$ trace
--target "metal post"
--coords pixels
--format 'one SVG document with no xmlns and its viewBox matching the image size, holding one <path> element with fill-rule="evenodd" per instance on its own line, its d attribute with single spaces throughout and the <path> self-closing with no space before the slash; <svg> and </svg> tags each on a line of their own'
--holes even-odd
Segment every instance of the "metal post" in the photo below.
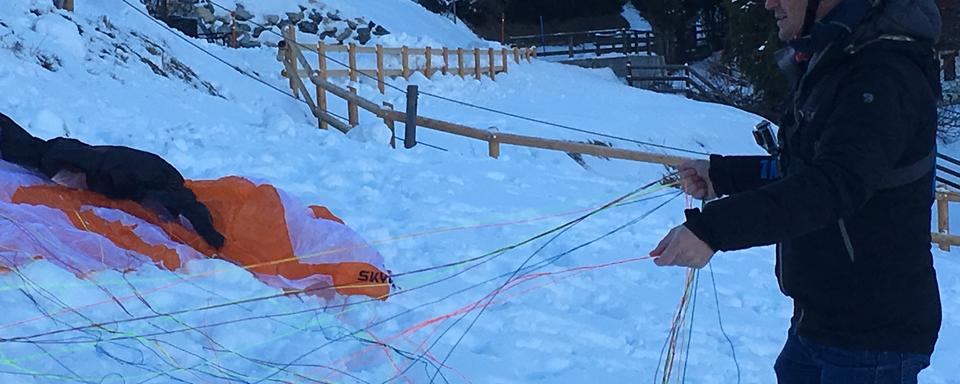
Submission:
<svg viewBox="0 0 960 384">
<path fill-rule="evenodd" d="M 416 127 L 418 103 L 418 85 L 408 85 L 407 92 L 407 103 L 404 140 L 404 147 L 408 149 L 412 148 L 417 144 L 416 137 Z"/>
<path fill-rule="evenodd" d="M 543 16 L 540 16 L 539 21 L 540 19 L 540 40 L 541 42 L 540 46 L 545 46 L 544 27 Z"/>
<path fill-rule="evenodd" d="M 501 44 L 505 44 L 505 13 L 504 11 L 501 15 Z"/>
</svg>

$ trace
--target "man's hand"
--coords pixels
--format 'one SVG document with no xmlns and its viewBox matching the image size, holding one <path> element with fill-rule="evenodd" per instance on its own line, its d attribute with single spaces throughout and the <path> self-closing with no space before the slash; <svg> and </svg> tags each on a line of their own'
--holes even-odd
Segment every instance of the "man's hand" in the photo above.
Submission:
<svg viewBox="0 0 960 384">
<path fill-rule="evenodd" d="M 702 200 L 711 200 L 717 197 L 714 190 L 709 176 L 710 162 L 707 160 L 692 160 L 684 163 L 678 167 L 679 175 L 681 179 L 681 186 L 685 187 L 687 193 L 695 198 Z"/>
<path fill-rule="evenodd" d="M 659 266 L 683 266 L 696 268 L 698 269 L 704 267 L 711 259 L 715 253 L 710 246 L 701 240 L 692 232 L 682 225 L 672 229 L 653 251 L 648 254 L 657 258 L 653 261 Z"/>
</svg>

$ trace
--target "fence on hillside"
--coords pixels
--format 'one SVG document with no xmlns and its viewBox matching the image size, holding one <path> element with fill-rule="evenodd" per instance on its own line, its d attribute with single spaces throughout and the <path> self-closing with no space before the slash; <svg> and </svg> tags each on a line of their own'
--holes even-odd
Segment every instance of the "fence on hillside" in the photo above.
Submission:
<svg viewBox="0 0 960 384">
<path fill-rule="evenodd" d="M 654 33 L 650 31 L 627 29 L 607 29 L 590 31 L 519 36 L 510 37 L 508 41 L 511 45 L 520 46 L 535 46 L 540 47 L 539 56 L 557 56 L 566 55 L 570 57 L 580 54 L 594 54 L 598 56 L 609 53 L 621 53 L 625 55 L 634 54 L 645 54 L 650 55 L 654 54 Z"/>
<path fill-rule="evenodd" d="M 408 98 L 406 112 L 396 111 L 388 104 L 379 105 L 358 95 L 355 87 L 342 88 L 328 81 L 331 72 L 326 69 L 325 59 L 319 59 L 320 70 L 314 70 L 302 51 L 308 48 L 291 39 L 292 32 L 285 31 L 286 43 L 280 53 L 285 67 L 283 74 L 289 78 L 291 86 L 304 98 L 323 128 L 328 124 L 345 133 L 359 124 L 359 109 L 363 109 L 382 119 L 391 132 L 392 137 L 396 138 L 396 126 L 398 122 L 404 125 L 404 147 L 411 148 L 416 145 L 416 129 L 424 128 L 486 142 L 488 146 L 488 156 L 499 159 L 502 144 L 561 151 L 572 154 L 581 154 L 674 166 L 690 159 L 683 157 L 616 148 L 592 144 L 519 135 L 479 129 L 418 115 L 417 108 L 417 86 L 409 86 L 406 93 Z M 344 122 L 330 115 L 325 107 L 327 92 L 345 100 L 348 106 L 348 121 Z M 317 103 L 310 95 L 310 91 L 301 77 L 305 77 L 316 86 Z M 352 79 L 356 80 L 356 75 L 360 70 L 351 64 Z M 387 75 L 387 70 L 378 70 L 379 74 Z M 527 58 L 535 57 L 535 51 L 532 52 Z M 391 146 L 396 147 L 396 141 L 392 139 Z"/>
<path fill-rule="evenodd" d="M 478 80 L 485 76 L 495 80 L 498 73 L 508 73 L 511 60 L 516 64 L 529 61 L 537 56 L 537 47 L 522 48 L 480 49 L 450 48 L 414 47 L 386 48 L 381 45 L 373 47 L 358 46 L 354 44 L 344 45 L 328 45 L 321 41 L 315 44 L 297 43 L 296 30 L 287 27 L 284 31 L 285 42 L 297 53 L 304 50 L 318 54 L 318 67 L 319 75 L 324 78 L 347 77 L 356 82 L 361 74 L 377 79 L 379 91 L 385 94 L 385 78 L 401 76 L 408 80 L 412 73 L 419 72 L 429 78 L 436 73 L 444 74 L 455 73 L 462 78 L 470 75 Z M 328 53 L 347 53 L 346 65 L 335 64 L 345 69 L 330 69 Z M 376 64 L 375 68 L 360 68 L 358 64 L 360 55 L 375 55 Z M 386 58 L 399 58 L 400 64 L 399 68 L 388 68 Z M 298 62 L 293 61 L 291 70 L 297 70 L 300 76 L 307 75 L 301 69 Z M 411 58 L 424 58 L 422 62 Z"/>
<path fill-rule="evenodd" d="M 517 36 L 513 36 L 507 39 L 508 43 L 515 46 L 539 46 L 539 56 L 561 56 L 565 55 L 572 58 L 580 54 L 592 54 L 599 56 L 610 53 L 620 53 L 624 55 L 656 55 L 658 50 L 655 32 L 647 30 L 625 29 L 610 29 Z M 702 27 L 698 26 L 694 32 L 695 40 L 690 52 L 698 56 L 697 52 L 702 50 L 709 46 L 707 38 L 707 30 Z"/>
<path fill-rule="evenodd" d="M 626 80 L 629 86 L 636 86 L 660 92 L 682 94 L 689 98 L 721 103 L 732 106 L 737 105 L 730 99 L 704 75 L 688 65 L 635 65 L 627 61 Z"/>
</svg>

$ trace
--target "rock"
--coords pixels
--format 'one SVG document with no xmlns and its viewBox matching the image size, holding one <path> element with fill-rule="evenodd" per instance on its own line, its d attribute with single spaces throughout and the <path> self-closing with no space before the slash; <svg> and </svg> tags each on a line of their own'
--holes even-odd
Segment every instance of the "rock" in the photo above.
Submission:
<svg viewBox="0 0 960 384">
<path fill-rule="evenodd" d="M 340 21 L 344 20 L 339 16 L 339 14 L 328 12 L 326 14 L 327 18 L 336 21 Z"/>
<path fill-rule="evenodd" d="M 258 26 L 254 29 L 253 33 L 253 37 L 255 38 L 259 38 L 263 32 L 267 31 L 268 29 L 262 26 Z"/>
<path fill-rule="evenodd" d="M 247 21 L 253 19 L 254 16 L 242 6 L 243 5 L 238 4 L 234 12 L 234 16 L 237 20 L 242 21 Z"/>
<path fill-rule="evenodd" d="M 240 47 L 247 48 L 256 48 L 261 46 L 260 42 L 252 38 L 251 35 L 245 33 L 240 39 L 238 43 Z"/>
<path fill-rule="evenodd" d="M 324 39 L 328 37 L 335 37 L 337 34 L 337 28 L 335 27 L 328 27 L 328 29 L 327 29 L 319 35 L 321 39 Z"/>
<path fill-rule="evenodd" d="M 352 20 L 346 20 L 346 22 L 349 27 L 349 29 L 354 30 L 356 30 L 359 24 Z"/>
<path fill-rule="evenodd" d="M 313 10 L 308 16 L 308 17 L 312 22 L 316 24 L 320 24 L 323 20 L 323 16 L 317 12 Z"/>
<path fill-rule="evenodd" d="M 250 33 L 252 30 L 251 26 L 247 24 L 243 23 L 237 23 L 236 27 L 238 32 Z"/>
<path fill-rule="evenodd" d="M 226 23 L 219 25 L 215 30 L 216 33 L 223 34 L 228 34 L 232 32 L 231 25 L 227 23 Z"/>
<path fill-rule="evenodd" d="M 299 9 L 300 9 L 300 13 L 302 13 L 308 9 L 302 5 L 298 5 Z"/>
<path fill-rule="evenodd" d="M 302 12 L 298 13 L 292 13 L 288 12 L 286 14 L 290 22 L 296 24 L 304 20 L 304 15 Z"/>
<path fill-rule="evenodd" d="M 314 23 L 309 21 L 303 21 L 298 24 L 298 26 L 300 31 L 304 33 L 313 34 L 317 34 L 319 30 L 317 24 Z"/>
<path fill-rule="evenodd" d="M 382 26 L 378 25 L 373 31 L 372 34 L 376 36 L 382 36 L 390 34 L 390 32 Z"/>
<path fill-rule="evenodd" d="M 276 15 L 269 14 L 265 16 L 265 19 L 266 25 L 270 26 L 277 25 L 280 21 L 280 16 Z"/>
<path fill-rule="evenodd" d="M 226 24 L 230 24 L 232 21 L 229 15 L 217 15 L 216 18 L 216 20 Z"/>
<path fill-rule="evenodd" d="M 335 37 L 340 43 L 344 43 L 343 42 L 351 37 L 354 31 L 351 29 L 344 29 L 343 31 L 336 36 Z"/>
<path fill-rule="evenodd" d="M 199 18 L 207 24 L 213 24 L 217 20 L 215 14 L 205 7 L 197 7 L 196 12 Z"/>
<path fill-rule="evenodd" d="M 371 29 L 372 30 L 377 24 L 372 21 L 370 21 L 367 25 L 367 27 Z"/>
<path fill-rule="evenodd" d="M 273 48 L 277 48 L 278 46 L 278 44 L 276 42 L 270 41 L 269 40 L 262 43 L 265 46 Z"/>
<path fill-rule="evenodd" d="M 277 25 L 280 30 L 282 31 L 286 28 L 294 24 L 288 20 L 281 20 Z"/>
<path fill-rule="evenodd" d="M 360 44 L 363 45 L 367 44 L 371 39 L 372 38 L 371 34 L 371 30 L 368 28 L 358 28 L 357 31 L 358 35 L 357 39 Z"/>
</svg>

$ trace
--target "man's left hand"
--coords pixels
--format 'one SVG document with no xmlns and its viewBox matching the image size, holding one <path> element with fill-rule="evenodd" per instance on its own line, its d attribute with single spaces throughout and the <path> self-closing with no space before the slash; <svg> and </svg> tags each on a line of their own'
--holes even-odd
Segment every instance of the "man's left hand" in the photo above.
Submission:
<svg viewBox="0 0 960 384">
<path fill-rule="evenodd" d="M 704 267 L 711 259 L 715 253 L 711 247 L 701 240 L 692 232 L 684 226 L 681 225 L 671 230 L 666 236 L 649 255 L 657 258 L 653 261 L 659 266 L 683 266 L 696 268 L 698 269 Z"/>
</svg>

